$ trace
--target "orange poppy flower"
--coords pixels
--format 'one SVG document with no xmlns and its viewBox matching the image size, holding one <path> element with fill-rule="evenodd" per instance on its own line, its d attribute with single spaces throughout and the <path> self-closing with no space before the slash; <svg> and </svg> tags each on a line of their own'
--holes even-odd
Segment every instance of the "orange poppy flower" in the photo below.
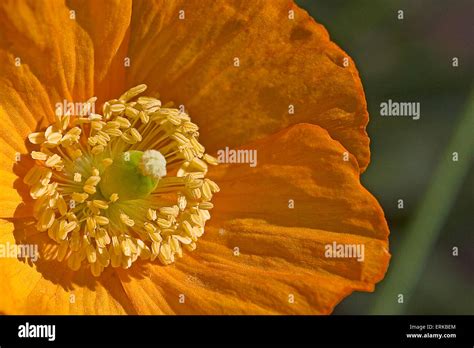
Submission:
<svg viewBox="0 0 474 348">
<path fill-rule="evenodd" d="M 0 253 L 0 312 L 17 314 L 326 314 L 353 291 L 373 291 L 375 284 L 383 278 L 388 264 L 388 228 L 378 201 L 360 184 L 359 177 L 369 164 L 369 141 L 365 129 L 368 119 L 364 93 L 354 62 L 330 40 L 325 29 L 290 1 L 204 1 L 198 0 L 150 1 L 57 1 L 14 1 L 0 4 L 0 108 L 1 128 Z M 7 246 L 38 246 L 39 258 L 7 257 Z M 60 114 L 57 106 L 83 103 L 77 116 L 73 107 Z"/>
</svg>

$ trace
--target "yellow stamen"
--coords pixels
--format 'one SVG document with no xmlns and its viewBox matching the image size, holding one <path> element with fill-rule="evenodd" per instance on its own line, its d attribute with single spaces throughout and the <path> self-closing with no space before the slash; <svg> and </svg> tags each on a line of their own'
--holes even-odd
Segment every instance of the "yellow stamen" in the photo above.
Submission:
<svg viewBox="0 0 474 348">
<path fill-rule="evenodd" d="M 81 174 L 76 172 L 75 174 L 74 172 L 74 182 L 77 182 L 78 183 L 82 181 L 82 176 Z"/>
<path fill-rule="evenodd" d="M 101 226 L 109 224 L 109 219 L 107 217 L 103 216 L 98 216 L 98 215 L 94 217 L 95 220 L 97 224 L 101 225 Z"/>
<path fill-rule="evenodd" d="M 110 197 L 110 202 L 114 203 L 115 202 L 119 199 L 119 195 L 117 193 L 113 193 Z"/>
<path fill-rule="evenodd" d="M 43 132 L 38 132 L 34 133 L 31 133 L 28 137 L 29 141 L 33 144 L 41 144 L 46 141 L 46 140 L 45 136 Z"/>
<path fill-rule="evenodd" d="M 108 266 L 128 268 L 138 259 L 160 260 L 165 265 L 175 262 L 177 258 L 183 256 L 183 250 L 194 251 L 198 239 L 204 232 L 204 224 L 210 217 L 209 210 L 214 207 L 210 201 L 214 193 L 219 191 L 217 184 L 206 178 L 209 165 L 217 165 L 217 160 L 204 152 L 204 148 L 198 141 L 198 128 L 185 113 L 167 106 L 163 107 L 159 99 L 145 96 L 137 97 L 146 89 L 146 85 L 140 85 L 130 89 L 118 98 L 103 103 L 103 114 L 88 113 L 96 97 L 87 100 L 85 109 L 77 118 L 70 115 L 58 116 L 55 123 L 51 125 L 43 132 L 35 132 L 28 136 L 29 141 L 38 147 L 30 156 L 37 161 L 22 180 L 30 186 L 30 195 L 36 202 L 34 209 L 38 230 L 44 232 L 59 245 L 56 254 L 57 261 L 66 260 L 69 267 L 75 271 L 86 265 L 94 276 L 99 276 Z M 164 203 L 174 194 L 174 203 Z M 123 157 L 130 154 L 130 163 Z"/>
<path fill-rule="evenodd" d="M 135 223 L 134 220 L 130 219 L 131 218 L 127 215 L 123 213 L 121 213 L 120 216 L 121 221 L 125 224 L 130 227 L 133 227 Z"/>
<path fill-rule="evenodd" d="M 100 209 L 104 209 L 102 210 L 108 209 L 108 205 L 107 202 L 106 202 L 102 200 L 93 200 L 92 203 L 94 206 Z"/>
</svg>

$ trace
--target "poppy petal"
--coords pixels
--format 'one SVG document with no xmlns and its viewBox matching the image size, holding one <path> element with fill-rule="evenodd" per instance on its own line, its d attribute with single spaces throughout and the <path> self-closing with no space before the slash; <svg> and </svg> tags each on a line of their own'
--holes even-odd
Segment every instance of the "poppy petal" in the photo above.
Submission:
<svg viewBox="0 0 474 348">
<path fill-rule="evenodd" d="M 377 201 L 360 183 L 357 161 L 340 143 L 332 139 L 327 131 L 318 126 L 307 124 L 297 124 L 273 135 L 235 150 L 235 160 L 239 159 L 238 150 L 255 151 L 257 160 L 255 167 L 248 163 L 236 163 L 213 167 L 208 176 L 219 184 L 222 191 L 213 198 L 214 207 L 212 217 L 228 220 L 246 218 L 264 219 L 267 223 L 282 226 L 305 227 L 337 232 L 362 235 L 383 240 L 387 238 L 388 231 L 383 212 Z M 227 153 L 222 149 L 223 160 L 232 160 L 232 149 L 228 149 Z M 289 209 L 291 199 L 294 203 L 295 209 Z M 244 153 L 239 156 L 245 160 L 248 156 Z"/>
<path fill-rule="evenodd" d="M 101 101 L 116 98 L 124 92 L 123 86 L 127 69 L 127 53 L 129 41 L 132 4 L 132 0 L 92 0 L 88 1 L 78 0 L 73 0 L 68 2 L 68 7 L 76 12 L 76 20 L 78 24 L 87 34 L 88 38 L 92 41 L 94 56 L 93 60 L 94 72 L 94 85 L 95 91 L 93 95 L 98 97 Z"/>
<path fill-rule="evenodd" d="M 329 314 L 336 304 L 355 290 L 374 291 L 373 283 L 379 280 L 384 272 L 389 258 L 382 242 L 360 237 L 335 235 L 324 231 L 296 228 L 285 228 L 270 226 L 249 220 L 246 225 L 236 225 L 234 230 L 227 226 L 225 233 L 233 238 L 215 237 L 220 234 L 214 226 L 205 231 L 214 241 L 202 240 L 193 255 L 186 255 L 173 266 L 166 267 L 150 264 L 142 265 L 143 278 L 128 277 L 122 270 L 118 273 L 124 277 L 123 286 L 129 297 L 141 314 L 298 314 Z M 335 240 L 341 243 L 366 243 L 365 264 L 354 260 L 323 260 L 325 245 Z"/>
<path fill-rule="evenodd" d="M 123 272 L 119 272 L 125 290 L 137 308 L 146 313 L 162 312 L 188 314 L 267 314 L 271 313 L 326 314 L 331 312 L 336 304 L 353 291 L 374 291 L 374 285 L 384 277 L 390 256 L 388 252 L 388 229 L 380 204 L 360 185 L 358 166 L 353 155 L 344 161 L 346 150 L 323 129 L 315 125 L 298 124 L 244 148 L 258 150 L 258 165 L 253 169 L 247 164 L 234 164 L 220 165 L 210 174 L 222 189 L 214 198 L 215 207 L 204 237 L 199 240 L 197 251 L 187 253 L 172 266 L 166 267 L 150 264 L 143 265 L 143 277 L 124 276 Z M 348 255 L 326 254 L 328 248 L 333 250 L 340 245 L 359 248 L 360 254 Z M 289 199 L 294 201 L 294 209 L 289 208 Z"/>
<path fill-rule="evenodd" d="M 2 30 L 0 36 L 0 48 L 9 54 L 10 60 L 6 61 L 7 65 L 22 69 L 26 67 L 34 74 L 44 87 L 52 105 L 65 99 L 71 101 L 75 99 L 82 100 L 91 96 L 93 92 L 93 50 L 91 41 L 87 34 L 70 15 L 69 9 L 64 2 L 56 1 L 41 2 L 29 1 L 19 1 L 15 2 L 3 2 L 0 7 L 0 19 Z M 21 66 L 14 66 L 20 61 Z M 7 76 L 12 79 L 16 76 Z"/>
<path fill-rule="evenodd" d="M 27 135 L 40 127 L 46 127 L 53 119 L 53 110 L 49 102 L 49 98 L 44 87 L 38 80 L 27 65 L 16 67 L 13 63 L 0 65 L 0 119 L 2 123 L 0 130 L 0 141 L 2 145 L 0 149 L 0 166 L 2 173 L 0 181 L 0 199 L 3 203 L 0 207 L 0 218 L 31 216 L 31 205 L 21 203 L 31 202 L 31 198 L 28 193 L 27 188 L 23 183 L 21 178 L 25 176 L 32 164 L 27 148 L 28 144 Z M 13 62 L 13 55 L 0 49 L 0 57 L 1 61 Z"/>
<path fill-rule="evenodd" d="M 295 123 L 312 123 L 322 127 L 356 157 L 362 172 L 369 162 L 369 140 L 365 131 L 368 118 L 364 93 L 358 73 L 351 58 L 330 40 L 327 31 L 304 11 L 288 0 L 243 2 L 237 1 L 212 1 L 203 6 L 201 0 L 155 1 L 134 2 L 132 16 L 130 49 L 131 65 L 127 79 L 127 86 L 145 83 L 149 86 L 149 92 L 160 95 L 164 101 L 173 101 L 177 105 L 183 105 L 200 127 L 201 140 L 210 152 L 224 147 L 241 145 L 275 132 Z"/>
<path fill-rule="evenodd" d="M 6 253 L 5 257 L 0 258 L 0 292 L 9 296 L 0 296 L 0 312 L 12 314 L 137 314 L 122 288 L 114 269 L 106 269 L 99 279 L 95 278 L 88 269 L 83 268 L 78 271 L 71 271 L 66 264 L 51 260 L 50 256 L 56 252 L 56 247 L 46 233 L 38 232 L 24 220 L 14 224 L 0 219 L 0 241 L 2 248 L 2 253 Z M 16 244 L 25 248 L 38 246 L 39 258 L 36 262 L 26 261 L 15 258 L 11 248 Z"/>
<path fill-rule="evenodd" d="M 32 1 L 2 2 L 0 6 L 0 60 L 4 63 L 0 64 L 0 118 L 2 125 L 0 132 L 0 140 L 4 144 L 0 150 L 1 169 L 5 172 L 0 183 L 0 217 L 11 218 L 31 215 L 31 211 L 18 206 L 22 199 L 29 200 L 29 196 L 18 177 L 26 174 L 30 163 L 17 160 L 18 154 L 26 156 L 26 136 L 37 129 L 42 129 L 54 121 L 55 104 L 66 101 L 83 102 L 93 96 L 95 91 L 98 96 L 121 95 L 125 70 L 123 59 L 128 44 L 129 24 L 131 16 L 131 0 L 123 1 L 109 1 L 105 4 L 99 1 L 71 2 L 67 6 L 61 1 L 38 2 Z"/>
<path fill-rule="evenodd" d="M 45 2 L 25 1 L 5 2 L 0 5 L 0 19 L 2 30 L 0 34 L 0 51 L 8 58 L 3 65 L 2 78 L 6 71 L 14 74 L 6 76 L 12 81 L 21 79 L 21 71 L 26 68 L 34 75 L 44 88 L 52 105 L 65 100 L 79 102 L 85 101 L 94 95 L 104 98 L 119 95 L 123 92 L 123 81 L 126 68 L 124 62 L 128 45 L 129 26 L 131 17 L 131 0 L 101 1 L 79 1 L 73 0 L 66 5 L 63 1 L 49 1 Z M 9 68 L 13 67 L 19 72 Z M 36 117 L 44 117 L 44 114 Z M 15 65 L 21 63 L 20 67 Z"/>
</svg>

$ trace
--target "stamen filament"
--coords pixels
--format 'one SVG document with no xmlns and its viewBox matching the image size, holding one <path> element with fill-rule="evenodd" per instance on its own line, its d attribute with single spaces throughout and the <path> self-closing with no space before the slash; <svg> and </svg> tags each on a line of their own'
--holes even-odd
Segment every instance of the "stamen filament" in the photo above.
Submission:
<svg viewBox="0 0 474 348">
<path fill-rule="evenodd" d="M 210 218 L 209 211 L 214 206 L 209 202 L 219 186 L 205 178 L 208 164 L 217 164 L 212 157 L 204 153 L 204 148 L 197 140 L 198 128 L 185 113 L 167 106 L 163 106 L 157 98 L 137 96 L 146 89 L 146 85 L 139 85 L 127 91 L 118 99 L 106 101 L 103 106 L 103 114 L 90 114 L 87 110 L 97 98 L 92 98 L 86 103 L 88 107 L 76 118 L 66 115 L 59 115 L 54 123 L 43 132 L 31 133 L 27 139 L 40 148 L 31 155 L 37 162 L 24 178 L 24 182 L 31 186 L 30 193 L 35 201 L 34 212 L 39 230 L 46 232 L 57 244 L 56 260 L 65 261 L 73 271 L 88 266 L 94 276 L 99 276 L 107 266 L 129 268 L 137 259 L 152 260 L 158 259 L 165 265 L 170 264 L 183 255 L 183 250 L 195 250 L 197 238 L 203 234 L 205 222 Z M 123 156 L 128 153 L 131 157 L 130 162 L 124 161 Z M 179 173 L 170 177 L 169 172 Z"/>
</svg>

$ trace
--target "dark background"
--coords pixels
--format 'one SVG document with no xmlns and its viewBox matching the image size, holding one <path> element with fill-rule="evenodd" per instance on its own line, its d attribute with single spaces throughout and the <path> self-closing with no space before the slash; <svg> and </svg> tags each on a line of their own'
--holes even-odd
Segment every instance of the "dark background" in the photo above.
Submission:
<svg viewBox="0 0 474 348">
<path fill-rule="evenodd" d="M 473 83 L 474 41 L 474 1 L 395 0 L 391 1 L 359 0 L 298 0 L 298 4 L 307 10 L 316 21 L 324 25 L 333 40 L 354 59 L 359 70 L 366 95 L 370 118 L 368 132 L 371 139 L 372 160 L 361 180 L 379 201 L 383 208 L 391 230 L 390 245 L 393 267 L 396 259 L 416 253 L 416 244 L 409 247 L 403 244 L 403 239 L 410 231 L 409 226 L 424 198 L 441 157 L 465 111 Z M 474 314 L 474 244 L 472 227 L 474 199 L 474 174 L 472 158 L 468 158 L 466 175 L 446 218 L 439 226 L 440 230 L 420 268 L 421 272 L 413 284 L 412 291 L 405 295 L 405 304 L 400 306 L 398 313 L 413 314 Z M 393 314 L 393 303 L 397 301 L 394 295 L 398 289 L 383 289 L 396 272 L 401 279 L 410 269 L 395 269 L 390 266 L 386 277 L 376 288 L 375 293 L 354 293 L 336 307 L 334 314 Z M 421 116 L 418 121 L 407 117 L 380 117 L 380 103 L 389 100 L 421 103 Z M 459 57 L 459 68 L 452 67 L 452 57 Z M 398 209 L 396 201 L 400 198 L 404 200 L 404 209 Z M 459 256 L 452 256 L 453 245 L 459 247 Z M 404 10 L 404 20 L 398 20 L 398 10 Z M 380 305 L 375 309 L 377 300 Z"/>
</svg>

